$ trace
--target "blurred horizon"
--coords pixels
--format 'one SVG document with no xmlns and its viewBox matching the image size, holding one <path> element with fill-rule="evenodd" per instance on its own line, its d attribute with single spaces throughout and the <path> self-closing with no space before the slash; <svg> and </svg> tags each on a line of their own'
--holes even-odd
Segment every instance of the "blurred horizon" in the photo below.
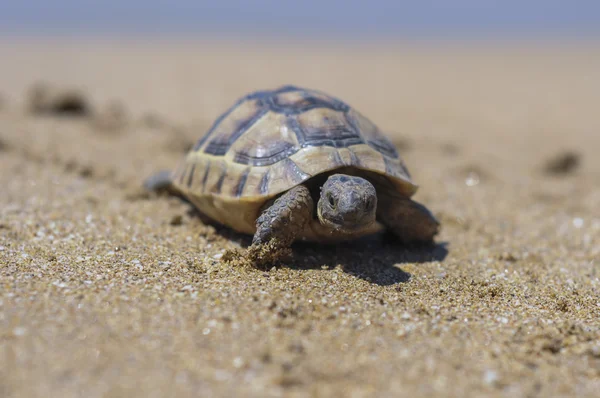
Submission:
<svg viewBox="0 0 600 398">
<path fill-rule="evenodd" d="M 355 0 L 329 1 L 307 0 L 300 2 L 261 0 L 250 2 L 242 0 L 201 1 L 185 0 L 171 3 L 165 0 L 129 1 L 108 0 L 100 2 L 24 0 L 20 2 L 5 2 L 0 5 L 0 34 L 7 36 L 59 36 L 98 37 L 111 36 L 219 39 L 233 38 L 367 40 L 375 39 L 426 40 L 545 39 L 600 39 L 600 1 L 583 0 L 571 3 L 553 0 L 507 1 L 496 3 L 483 1 L 461 0 L 446 3 L 427 1 L 415 3 L 390 0 L 373 0 L 368 2 Z"/>
</svg>

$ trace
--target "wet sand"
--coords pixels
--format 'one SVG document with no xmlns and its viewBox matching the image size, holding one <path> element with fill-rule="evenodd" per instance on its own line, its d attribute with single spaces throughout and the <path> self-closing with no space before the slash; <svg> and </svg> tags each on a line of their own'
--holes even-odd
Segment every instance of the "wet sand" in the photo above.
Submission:
<svg viewBox="0 0 600 398">
<path fill-rule="evenodd" d="M 0 397 L 326 396 L 596 396 L 600 387 L 600 116 L 600 52 L 594 43 L 571 46 L 423 47 L 402 44 L 368 48 L 293 47 L 195 43 L 1 42 L 2 78 L 0 90 Z M 296 245 L 293 260 L 267 271 L 225 264 L 220 258 L 225 250 L 246 246 L 250 239 L 206 222 L 177 198 L 147 194 L 140 188 L 143 180 L 155 171 L 171 167 L 224 109 L 246 92 L 290 83 L 324 90 L 348 102 L 388 132 L 398 146 L 420 188 L 414 199 L 426 204 L 443 223 L 435 248 L 407 250 L 380 236 L 335 247 Z M 59 114 L 30 110 L 31 89 L 38 82 L 80 91 L 87 108 Z"/>
</svg>

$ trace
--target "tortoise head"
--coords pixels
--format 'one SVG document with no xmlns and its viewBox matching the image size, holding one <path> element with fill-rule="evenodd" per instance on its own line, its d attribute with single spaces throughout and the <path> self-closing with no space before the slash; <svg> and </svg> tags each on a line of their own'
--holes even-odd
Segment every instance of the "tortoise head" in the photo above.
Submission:
<svg viewBox="0 0 600 398">
<path fill-rule="evenodd" d="M 375 221 L 376 217 L 377 199 L 376 191 L 373 185 L 364 178 L 341 174 L 334 174 L 328 178 L 321 188 L 320 198 L 317 205 L 317 212 L 320 223 L 324 226 L 329 228 L 333 231 L 351 234 L 370 227 Z"/>
</svg>

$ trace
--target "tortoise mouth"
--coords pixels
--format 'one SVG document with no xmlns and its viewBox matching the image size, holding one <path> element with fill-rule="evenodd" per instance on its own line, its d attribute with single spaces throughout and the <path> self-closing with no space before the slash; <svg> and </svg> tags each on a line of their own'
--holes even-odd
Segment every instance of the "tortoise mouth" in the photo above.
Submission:
<svg viewBox="0 0 600 398">
<path fill-rule="evenodd" d="M 359 233 L 363 231 L 371 229 L 371 228 L 375 222 L 375 218 L 371 219 L 365 216 L 364 219 L 359 221 L 355 220 L 348 220 L 348 221 L 341 219 L 337 220 L 332 220 L 322 216 L 320 209 L 319 208 L 318 214 L 318 218 L 321 224 L 329 229 L 335 233 L 350 234 L 354 234 Z"/>
</svg>

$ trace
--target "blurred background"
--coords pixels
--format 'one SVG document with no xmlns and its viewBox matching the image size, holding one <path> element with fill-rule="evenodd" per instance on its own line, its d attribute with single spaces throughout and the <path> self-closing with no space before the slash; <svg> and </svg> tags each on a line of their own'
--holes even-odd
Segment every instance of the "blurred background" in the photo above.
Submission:
<svg viewBox="0 0 600 398">
<path fill-rule="evenodd" d="M 600 2 L 592 0 L 564 1 L 555 0 L 503 1 L 483 1 L 469 0 L 412 2 L 388 0 L 306 0 L 302 1 L 264 0 L 245 1 L 240 0 L 194 1 L 141 0 L 123 1 L 116 0 L 94 1 L 60 0 L 56 1 L 27 0 L 23 1 L 3 1 L 0 7 L 0 28 L 3 34 L 22 35 L 65 35 L 69 36 L 124 35 L 197 37 L 208 38 L 222 37 L 237 38 L 260 37 L 264 38 L 339 39 L 423 39 L 544 38 L 566 38 L 596 36 L 600 31 Z"/>
</svg>

